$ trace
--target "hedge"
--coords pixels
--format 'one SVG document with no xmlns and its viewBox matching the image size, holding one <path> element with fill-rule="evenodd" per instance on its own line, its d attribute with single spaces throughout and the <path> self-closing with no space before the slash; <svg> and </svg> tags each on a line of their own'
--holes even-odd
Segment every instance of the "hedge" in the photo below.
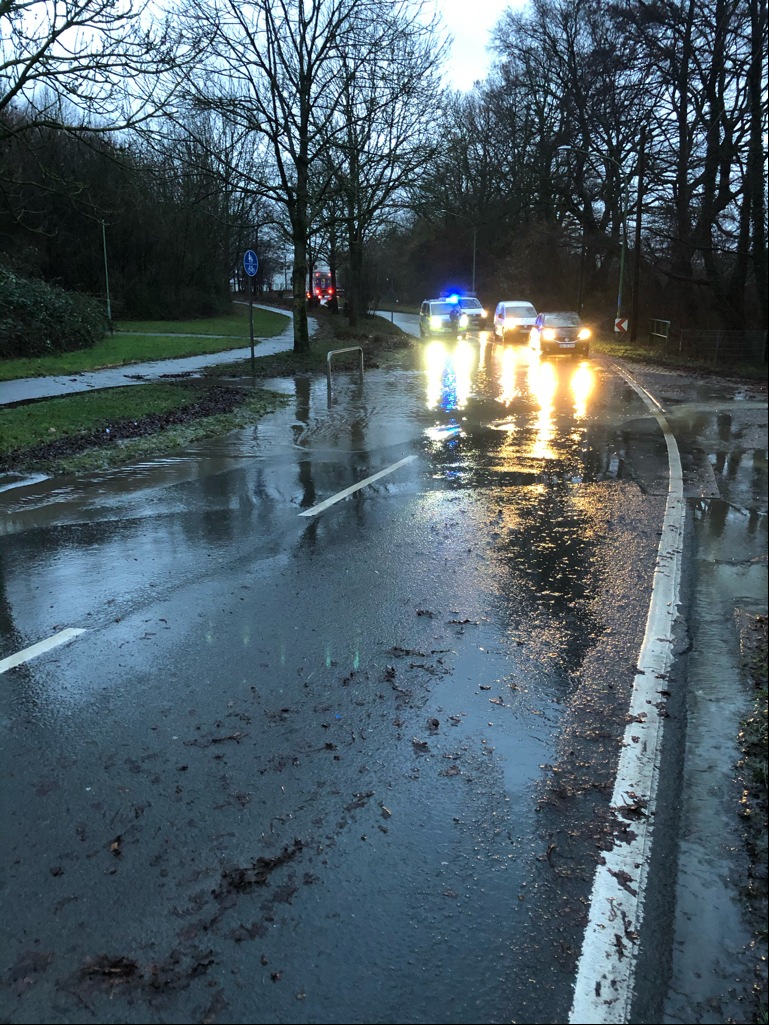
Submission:
<svg viewBox="0 0 769 1025">
<path fill-rule="evenodd" d="M 103 338 L 109 326 L 104 309 L 98 301 L 86 295 L 67 291 L 39 280 L 19 277 L 7 268 L 0 266 L 0 358 L 14 358 L 46 355 L 92 347 Z"/>
</svg>

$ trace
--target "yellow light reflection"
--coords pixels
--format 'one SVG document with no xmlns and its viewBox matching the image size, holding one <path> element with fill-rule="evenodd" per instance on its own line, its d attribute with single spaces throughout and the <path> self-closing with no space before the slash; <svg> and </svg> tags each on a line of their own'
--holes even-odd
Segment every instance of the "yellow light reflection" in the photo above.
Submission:
<svg viewBox="0 0 769 1025">
<path fill-rule="evenodd" d="M 557 376 L 554 366 L 549 362 L 531 361 L 529 371 L 529 389 L 538 406 L 536 421 L 536 435 L 532 451 L 533 458 L 544 459 L 554 458 L 555 454 L 551 446 L 555 433 L 553 410 L 553 402 L 557 386 Z"/>
<path fill-rule="evenodd" d="M 426 391 L 426 403 L 428 409 L 436 409 L 440 403 L 443 389 L 443 372 L 447 356 L 445 345 L 439 341 L 433 340 L 425 347 Z"/>
<path fill-rule="evenodd" d="M 453 354 L 453 358 L 455 374 L 456 402 L 456 408 L 461 409 L 465 407 L 472 393 L 472 381 L 476 355 L 476 347 L 465 340 L 461 340 L 457 344 Z"/>
<path fill-rule="evenodd" d="M 575 371 L 571 380 L 571 388 L 574 398 L 574 414 L 576 419 L 582 419 L 586 417 L 588 400 L 595 386 L 595 377 L 592 369 L 587 364 L 581 364 Z"/>
<path fill-rule="evenodd" d="M 500 391 L 498 401 L 507 406 L 516 398 L 523 394 L 523 383 L 529 370 L 532 357 L 528 347 L 506 347 L 497 350 L 497 373 Z"/>
<path fill-rule="evenodd" d="M 505 348 L 502 353 L 500 361 L 499 382 L 500 389 L 499 400 L 505 406 L 509 405 L 518 393 L 516 377 L 516 367 L 517 363 L 514 351 L 509 348 Z"/>
</svg>

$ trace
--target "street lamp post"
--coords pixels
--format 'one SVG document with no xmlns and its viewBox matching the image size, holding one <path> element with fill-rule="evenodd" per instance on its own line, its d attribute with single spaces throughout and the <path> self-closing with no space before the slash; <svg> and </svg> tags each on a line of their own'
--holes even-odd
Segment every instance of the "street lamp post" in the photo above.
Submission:
<svg viewBox="0 0 769 1025">
<path fill-rule="evenodd" d="M 105 222 L 102 218 L 101 223 L 102 231 L 103 253 L 106 291 L 106 307 L 107 319 L 111 327 L 112 316 L 111 315 L 111 304 L 109 278 L 108 262 L 107 257 L 106 232 Z"/>
<path fill-rule="evenodd" d="M 627 241 L 627 216 L 629 197 L 628 184 L 623 170 L 619 162 L 614 158 L 596 151 L 582 149 L 569 145 L 558 146 L 558 151 L 570 150 L 594 157 L 611 161 L 617 168 L 621 185 L 620 201 L 622 226 L 621 231 L 619 280 L 615 326 L 615 331 L 619 330 L 617 324 L 621 317 L 624 273 L 626 259 Z"/>
</svg>

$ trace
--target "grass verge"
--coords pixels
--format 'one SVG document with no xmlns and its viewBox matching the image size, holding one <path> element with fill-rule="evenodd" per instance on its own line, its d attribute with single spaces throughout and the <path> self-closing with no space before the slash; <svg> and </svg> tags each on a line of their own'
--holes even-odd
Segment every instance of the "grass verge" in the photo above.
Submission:
<svg viewBox="0 0 769 1025">
<path fill-rule="evenodd" d="M 666 351 L 662 346 L 632 345 L 626 341 L 597 337 L 593 341 L 592 349 L 597 353 L 630 362 L 649 364 L 702 374 L 719 376 L 723 378 L 739 378 L 754 381 L 766 381 L 766 365 L 762 363 L 731 364 L 727 366 L 685 357 L 677 353 Z"/>
<path fill-rule="evenodd" d="M 285 396 L 263 389 L 256 391 L 220 387 L 196 380 L 131 386 L 65 396 L 23 405 L 3 411 L 3 430 L 0 445 L 0 471 L 15 472 L 41 471 L 51 475 L 100 469 L 171 452 L 199 439 L 223 434 L 254 421 L 287 401 Z"/>
</svg>

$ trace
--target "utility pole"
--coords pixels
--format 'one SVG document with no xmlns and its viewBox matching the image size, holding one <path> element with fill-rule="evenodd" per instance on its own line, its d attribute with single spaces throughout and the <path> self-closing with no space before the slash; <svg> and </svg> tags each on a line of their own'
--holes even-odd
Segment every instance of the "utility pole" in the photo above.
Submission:
<svg viewBox="0 0 769 1025">
<path fill-rule="evenodd" d="M 107 318 L 111 328 L 111 305 L 107 255 L 105 222 L 102 218 L 101 224 L 102 228 L 103 251 L 105 275 L 106 295 L 106 308 Z"/>
<path fill-rule="evenodd" d="M 639 292 L 641 253 L 641 226 L 645 161 L 646 125 L 642 125 L 640 137 L 640 149 L 638 175 L 635 235 L 634 258 L 634 264 L 629 341 L 635 344 L 637 336 Z"/>
</svg>

